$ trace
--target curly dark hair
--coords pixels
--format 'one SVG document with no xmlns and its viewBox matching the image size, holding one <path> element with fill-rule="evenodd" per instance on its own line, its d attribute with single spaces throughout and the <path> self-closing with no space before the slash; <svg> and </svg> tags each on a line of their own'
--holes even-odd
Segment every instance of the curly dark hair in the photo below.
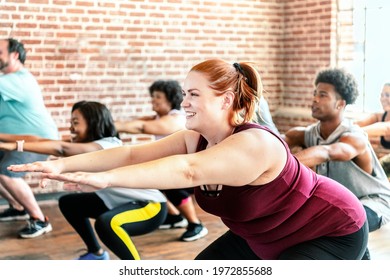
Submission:
<svg viewBox="0 0 390 280">
<path fill-rule="evenodd" d="M 160 91 L 164 93 L 168 101 L 170 102 L 172 109 L 177 109 L 178 111 L 181 107 L 181 103 L 183 99 L 182 91 L 181 87 L 177 81 L 173 80 L 157 80 L 149 87 L 149 91 L 150 95 L 152 95 L 154 91 Z"/>
<path fill-rule="evenodd" d="M 87 139 L 85 139 L 85 142 L 90 142 L 98 140 L 107 137 L 119 137 L 119 135 L 114 124 L 112 116 L 110 112 L 106 106 L 98 102 L 90 101 L 83 101 L 78 102 L 74 104 L 72 108 L 72 112 L 78 109 L 85 119 L 87 123 Z"/>
<path fill-rule="evenodd" d="M 333 68 L 323 70 L 318 73 L 314 83 L 316 87 L 320 83 L 325 83 L 332 84 L 334 87 L 336 92 L 341 96 L 343 100 L 345 100 L 347 105 L 350 104 L 354 104 L 359 94 L 358 89 L 357 83 L 355 79 L 351 74 L 346 72 L 345 69 Z"/>
</svg>

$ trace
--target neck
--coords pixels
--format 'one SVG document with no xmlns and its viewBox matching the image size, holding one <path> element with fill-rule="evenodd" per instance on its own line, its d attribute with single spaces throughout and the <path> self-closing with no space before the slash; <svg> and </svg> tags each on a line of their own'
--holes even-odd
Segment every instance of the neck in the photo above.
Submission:
<svg viewBox="0 0 390 280">
<path fill-rule="evenodd" d="M 210 147 L 216 145 L 221 142 L 225 139 L 233 134 L 235 127 L 233 127 L 229 126 L 229 127 L 223 130 L 224 131 L 220 130 L 215 133 L 217 134 L 215 134 L 210 137 L 206 138 L 209 144 L 207 145 Z"/>
<path fill-rule="evenodd" d="M 321 121 L 320 126 L 320 134 L 323 139 L 327 139 L 337 128 L 341 123 L 342 121 L 342 119 L 340 119 L 336 121 Z"/>
<path fill-rule="evenodd" d="M 5 74 L 13 73 L 18 71 L 22 69 L 23 68 L 23 64 L 22 63 L 18 61 L 18 62 L 11 65 L 7 65 L 9 66 L 5 68 L 2 72 Z"/>
</svg>

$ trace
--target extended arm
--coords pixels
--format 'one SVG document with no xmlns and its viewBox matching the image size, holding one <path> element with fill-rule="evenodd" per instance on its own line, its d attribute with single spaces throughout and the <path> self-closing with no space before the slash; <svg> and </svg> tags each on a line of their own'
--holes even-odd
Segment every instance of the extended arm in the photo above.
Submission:
<svg viewBox="0 0 390 280">
<path fill-rule="evenodd" d="M 18 171 L 41 172 L 52 172 L 56 173 L 82 171 L 93 172 L 105 171 L 127 165 L 151 160 L 173 154 L 186 153 L 185 136 L 181 134 L 177 135 L 172 135 L 158 141 L 140 145 L 128 145 L 115 148 L 81 154 L 50 161 L 38 162 L 30 164 L 13 166 L 11 170 L 18 172 Z"/>
<path fill-rule="evenodd" d="M 177 131 L 185 128 L 185 119 L 178 115 L 167 115 L 157 119 L 139 119 L 130 121 L 118 122 L 114 123 L 116 127 L 119 132 L 133 133 L 131 134 L 142 133 L 156 135 L 166 135 L 171 134 Z"/>
<path fill-rule="evenodd" d="M 363 127 L 362 128 L 367 134 L 369 137 L 386 136 L 390 135 L 390 122 L 381 122 L 377 123 L 374 123 L 374 124 Z"/>
<path fill-rule="evenodd" d="M 64 141 L 46 140 L 47 141 L 31 142 L 25 142 L 23 145 L 23 150 L 26 151 L 57 156 L 70 156 L 89 152 L 101 150 L 101 146 L 96 143 L 92 142 L 86 143 L 73 143 Z M 0 143 L 0 149 L 7 150 L 16 150 L 17 148 L 16 143 Z"/>
<path fill-rule="evenodd" d="M 390 135 L 390 121 L 383 122 L 381 121 L 382 113 L 378 113 L 376 114 L 372 114 L 367 117 L 367 118 L 357 121 L 355 121 L 355 124 L 359 125 L 367 134 L 370 137 L 386 136 Z"/>
<path fill-rule="evenodd" d="M 223 184 L 233 186 L 240 186 L 248 184 L 260 184 L 271 180 L 279 174 L 285 164 L 286 152 L 280 142 L 273 136 L 266 132 L 246 131 L 232 135 L 220 143 L 206 150 L 196 153 L 173 155 L 141 163 L 114 169 L 107 172 L 89 173 L 78 172 L 69 174 L 44 174 L 46 178 L 72 182 L 80 184 L 91 185 L 98 188 L 113 186 L 135 188 L 149 188 L 168 189 L 192 187 L 204 184 Z M 259 141 L 263 145 L 258 145 Z"/>
<path fill-rule="evenodd" d="M 30 141 L 38 141 L 47 140 L 45 139 L 37 136 L 31 135 L 22 135 L 10 134 L 0 133 L 0 142 L 15 142 L 19 140 Z"/>
</svg>

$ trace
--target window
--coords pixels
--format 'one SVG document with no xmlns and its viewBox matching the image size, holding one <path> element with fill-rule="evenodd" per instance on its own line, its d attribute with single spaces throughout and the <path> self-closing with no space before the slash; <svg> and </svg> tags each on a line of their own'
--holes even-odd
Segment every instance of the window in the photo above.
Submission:
<svg viewBox="0 0 390 280">
<path fill-rule="evenodd" d="M 382 108 L 379 99 L 380 93 L 385 82 L 390 82 L 390 37 L 388 33 L 388 27 L 390 27 L 390 1 L 384 0 L 354 0 L 354 34 L 355 38 L 354 53 L 354 60 L 351 71 L 355 76 L 359 84 L 360 95 L 354 107 L 359 111 L 370 112 L 382 111 Z"/>
</svg>

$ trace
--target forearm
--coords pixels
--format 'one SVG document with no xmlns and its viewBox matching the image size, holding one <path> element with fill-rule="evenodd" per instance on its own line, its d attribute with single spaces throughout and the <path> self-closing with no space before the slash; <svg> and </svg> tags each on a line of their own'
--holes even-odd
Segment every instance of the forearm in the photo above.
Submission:
<svg viewBox="0 0 390 280">
<path fill-rule="evenodd" d="M 62 146 L 62 141 L 42 141 L 40 142 L 25 142 L 23 146 L 23 150 L 25 151 L 43 154 L 45 154 L 57 156 L 64 156 Z"/>
<path fill-rule="evenodd" d="M 315 146 L 305 149 L 304 149 L 294 154 L 299 161 L 303 164 L 311 168 L 315 167 L 315 166 L 328 161 L 330 160 L 330 157 L 329 152 L 326 146 Z"/>
<path fill-rule="evenodd" d="M 95 152 L 91 152 L 59 159 L 61 168 L 60 167 L 60 172 L 74 172 L 78 171 L 91 172 L 98 172 L 105 171 L 127 165 L 131 163 L 131 157 L 130 146 L 123 146 L 121 147 L 97 151 Z"/>
<path fill-rule="evenodd" d="M 171 157 L 165 158 L 143 163 L 123 167 L 111 170 L 105 173 L 103 173 L 108 187 L 116 187 L 139 188 L 147 189 L 154 188 L 163 190 L 168 189 L 187 188 L 195 186 L 197 184 L 192 176 L 188 176 L 189 164 L 182 156 L 173 156 Z"/>
<path fill-rule="evenodd" d="M 134 120 L 133 121 L 121 122 L 116 122 L 115 125 L 118 132 L 122 132 L 134 134 L 138 134 L 143 133 L 144 120 Z"/>
<path fill-rule="evenodd" d="M 31 135 L 20 135 L 12 134 L 0 133 L 0 141 L 5 142 L 15 142 L 18 140 L 23 140 L 27 142 L 30 142 L 43 140 L 43 138 L 37 136 Z"/>
<path fill-rule="evenodd" d="M 377 123 L 363 127 L 362 129 L 366 132 L 369 137 L 374 137 L 390 135 L 390 123 L 384 122 L 380 122 L 382 123 Z"/>
<path fill-rule="evenodd" d="M 59 164 L 53 165 L 47 173 L 42 173 L 42 178 L 62 181 L 66 182 L 67 188 L 76 190 L 89 191 L 91 187 L 98 189 L 109 187 L 118 187 L 144 189 L 158 189 L 162 190 L 167 189 L 187 188 L 196 186 L 200 181 L 193 180 L 194 176 L 188 176 L 188 170 L 189 164 L 184 160 L 175 156 L 139 164 L 117 168 L 104 172 L 71 172 L 59 173 L 58 170 L 66 170 Z M 42 187 L 46 186 L 47 180 L 42 180 Z M 44 165 L 49 165 L 46 161 Z"/>
</svg>

